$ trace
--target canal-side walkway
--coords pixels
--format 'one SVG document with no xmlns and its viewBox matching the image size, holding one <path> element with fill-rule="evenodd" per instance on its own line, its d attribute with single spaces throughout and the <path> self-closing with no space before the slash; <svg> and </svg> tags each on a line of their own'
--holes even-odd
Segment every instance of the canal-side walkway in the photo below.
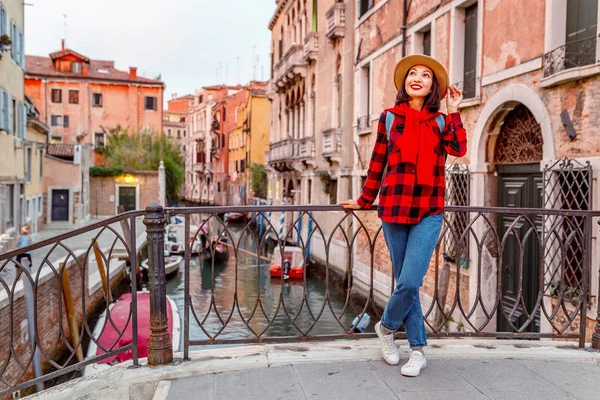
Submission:
<svg viewBox="0 0 600 400">
<path fill-rule="evenodd" d="M 208 348 L 190 353 L 191 361 L 175 361 L 173 365 L 153 368 L 145 366 L 132 370 L 127 364 L 119 365 L 104 373 L 71 381 L 30 397 L 34 399 L 60 400 L 65 399 L 152 399 L 156 400 L 173 399 L 355 399 L 359 400 L 376 399 L 462 399 L 598 399 L 600 370 L 600 352 L 588 349 L 580 350 L 571 342 L 484 340 L 431 340 L 428 350 L 428 366 L 417 379 L 400 376 L 400 366 L 390 367 L 382 361 L 377 339 L 363 339 L 348 341 L 244 346 L 229 348 Z M 402 363 L 407 359 L 408 349 L 402 345 Z"/>
</svg>

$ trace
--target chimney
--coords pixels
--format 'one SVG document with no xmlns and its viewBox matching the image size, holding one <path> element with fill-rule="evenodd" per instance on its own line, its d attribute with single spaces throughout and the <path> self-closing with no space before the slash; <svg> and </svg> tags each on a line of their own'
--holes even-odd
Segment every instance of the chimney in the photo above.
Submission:
<svg viewBox="0 0 600 400">
<path fill-rule="evenodd" d="M 130 67 L 129 78 L 129 79 L 133 80 L 137 79 L 137 67 Z"/>
<path fill-rule="evenodd" d="M 82 69 L 82 73 L 84 76 L 88 76 L 89 74 L 89 64 L 85 63 L 83 63 Z"/>
<path fill-rule="evenodd" d="M 65 49 L 65 39 L 61 39 L 61 48 L 63 52 Z"/>
</svg>

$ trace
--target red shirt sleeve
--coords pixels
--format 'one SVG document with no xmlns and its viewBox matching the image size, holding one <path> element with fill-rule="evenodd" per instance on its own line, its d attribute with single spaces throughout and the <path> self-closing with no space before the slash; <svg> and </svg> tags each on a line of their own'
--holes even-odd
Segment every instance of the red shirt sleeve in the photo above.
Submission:
<svg viewBox="0 0 600 400">
<path fill-rule="evenodd" d="M 361 194 L 357 201 L 361 208 L 369 209 L 377 197 L 379 192 L 387 160 L 387 144 L 388 144 L 385 120 L 386 120 L 386 112 L 383 112 L 380 116 L 377 132 L 377 136 L 369 166 L 366 181 Z"/>
<path fill-rule="evenodd" d="M 466 132 L 463 126 L 460 114 L 457 112 L 446 115 L 446 126 L 442 134 L 442 141 L 445 151 L 450 155 L 457 157 L 461 157 L 465 155 L 467 150 L 467 145 Z"/>
</svg>

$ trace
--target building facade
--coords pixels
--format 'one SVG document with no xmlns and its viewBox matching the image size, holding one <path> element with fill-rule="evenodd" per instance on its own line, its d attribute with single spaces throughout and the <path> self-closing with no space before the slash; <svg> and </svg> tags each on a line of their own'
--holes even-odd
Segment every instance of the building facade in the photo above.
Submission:
<svg viewBox="0 0 600 400">
<path fill-rule="evenodd" d="M 591 179 L 600 167 L 600 141 L 593 136 L 600 117 L 594 106 L 600 94 L 600 56 L 598 2 L 582 0 L 565 1 L 535 0 L 524 3 L 511 0 L 468 0 L 407 2 L 377 0 L 360 2 L 353 24 L 356 31 L 354 118 L 358 121 L 354 134 L 355 148 L 353 198 L 358 196 L 367 171 L 380 113 L 393 104 L 396 94 L 392 80 L 394 66 L 402 56 L 417 53 L 432 55 L 448 69 L 451 83 L 461 88 L 465 99 L 459 109 L 468 135 L 468 154 L 462 159 L 448 159 L 446 202 L 456 205 L 573 209 L 598 209 L 598 185 Z M 543 300 L 550 310 L 557 300 L 548 288 L 558 284 L 575 293 L 583 286 L 581 243 L 567 238 L 566 230 L 576 237 L 583 237 L 583 225 L 578 225 L 565 230 L 561 239 L 567 246 L 568 261 L 556 265 L 556 248 L 548 249 L 540 260 L 531 241 L 523 250 L 527 266 L 523 276 L 523 304 L 518 304 L 518 296 L 509 280 L 519 277 L 519 260 L 510 258 L 519 253 L 519 244 L 510 242 L 501 256 L 488 246 L 479 251 L 475 236 L 485 234 L 485 224 L 475 225 L 468 241 L 462 246 L 463 254 L 455 256 L 450 237 L 445 238 L 444 251 L 454 259 L 451 281 L 460 283 L 460 297 L 465 307 L 473 307 L 473 320 L 485 321 L 487 317 L 479 302 L 488 306 L 495 304 L 497 279 L 503 279 L 502 290 L 505 310 L 516 307 L 518 316 L 535 310 L 538 276 L 544 275 L 545 292 Z M 383 299 L 389 292 L 391 266 L 386 252 L 377 252 L 374 262 L 359 246 L 355 251 L 354 275 L 366 283 L 372 262 L 376 270 L 374 275 L 376 291 Z M 435 273 L 433 267 L 424 282 L 423 306 L 430 306 L 435 288 Z M 502 236 L 515 220 L 501 214 L 493 221 Z M 488 329 L 513 330 L 506 319 L 496 318 Z M 543 322 L 536 322 L 526 329 L 549 332 L 554 328 Z M 553 225 L 550 217 L 537 217 L 538 229 Z M 447 215 L 447 224 L 461 226 L 459 213 Z M 597 268 L 591 268 L 592 294 L 597 291 Z M 592 265 L 598 261 L 598 244 L 592 242 Z M 481 267 L 468 269 L 469 262 Z M 457 315 L 455 323 L 465 322 Z M 519 324 L 521 316 L 511 323 Z"/>
<path fill-rule="evenodd" d="M 446 203 L 454 205 L 597 209 L 600 205 L 595 177 L 600 166 L 600 141 L 593 136 L 600 117 L 594 105 L 600 95 L 600 54 L 598 1 L 533 0 L 525 3 L 514 0 L 444 0 L 402 1 L 380 0 L 339 1 L 305 1 L 281 0 L 269 24 L 272 34 L 272 74 L 267 93 L 271 102 L 271 139 L 267 162 L 270 168 L 269 196 L 276 203 L 330 204 L 359 196 L 366 177 L 381 112 L 394 104 L 396 93 L 392 78 L 396 62 L 406 55 L 419 53 L 433 56 L 449 70 L 450 83 L 462 89 L 465 97 L 459 109 L 468 135 L 468 154 L 461 159 L 447 158 Z M 493 304 L 500 260 L 491 248 L 479 255 L 473 234 L 486 231 L 478 225 L 462 247 L 452 243 L 453 238 L 444 236 L 444 253 L 454 262 L 450 280 L 452 285 L 458 282 L 461 301 L 474 307 L 474 318 L 483 321 L 487 316 L 475 303 Z M 361 232 L 353 249 L 353 273 L 357 287 L 368 288 L 373 267 L 374 296 L 382 303 L 387 299 L 392 286 L 390 257 L 381 236 L 372 260 L 368 238 Z M 569 266 L 541 265 L 555 262 L 556 251 L 535 262 L 535 248 L 524 248 L 533 265 L 524 278 L 528 311 L 535 306 L 535 277 L 542 273 L 547 280 L 563 267 L 566 281 L 561 283 L 576 294 L 583 282 L 581 244 L 569 241 Z M 330 249 L 329 265 L 344 270 L 347 261 L 334 238 Z M 435 289 L 435 270 L 431 268 L 424 285 L 423 306 L 430 307 Z M 519 275 L 518 261 L 503 264 L 503 283 Z M 380 225 L 375 213 L 363 213 L 364 227 L 376 232 Z M 503 235 L 512 221 L 507 217 L 498 215 L 494 228 Z M 447 224 L 464 228 L 465 215 L 447 215 Z M 596 265 L 600 256 L 599 244 L 592 241 L 592 265 Z M 509 329 L 507 321 L 497 320 L 489 324 L 490 329 Z M 597 293 L 598 272 L 593 268 L 591 293 Z M 575 223 L 574 237 L 583 237 L 583 226 Z M 511 292 L 506 284 L 502 288 L 510 309 Z M 548 331 L 553 328 L 542 323 L 527 328 Z M 507 254 L 519 254 L 517 244 L 510 243 Z M 313 258 L 325 251 L 312 244 Z M 550 294 L 542 300 L 553 304 L 557 299 Z M 481 259 L 481 268 L 467 268 Z M 538 226 L 552 222 L 542 217 Z M 349 228 L 357 234 L 358 225 Z M 457 316 L 456 324 L 465 323 Z M 557 282 L 544 282 L 550 287 Z"/>
<path fill-rule="evenodd" d="M 231 197 L 229 204 L 235 205 L 248 204 L 254 195 L 252 189 L 251 167 L 254 163 L 264 165 L 265 153 L 269 145 L 270 105 L 264 88 L 244 89 L 245 98 L 237 109 L 235 116 L 236 128 L 231 132 L 229 140 L 229 170 L 231 178 Z"/>
<path fill-rule="evenodd" d="M 28 159 L 33 167 L 33 153 L 37 147 L 35 142 L 31 142 L 27 134 L 27 113 L 24 89 L 24 69 L 25 65 L 24 46 L 24 7 L 22 2 L 15 0 L 1 0 L 0 5 L 0 35 L 3 39 L 0 45 L 0 251 L 8 251 L 15 247 L 15 241 L 27 219 L 26 186 L 30 184 L 33 177 L 31 168 L 26 171 L 26 158 L 28 154 L 32 157 Z M 9 40 L 11 44 L 7 46 Z"/>
<path fill-rule="evenodd" d="M 195 92 L 192 107 L 187 117 L 188 137 L 186 148 L 186 156 L 185 199 L 190 202 L 208 204 L 214 204 L 214 188 L 212 175 L 213 167 L 211 159 L 211 128 L 213 117 L 213 107 L 225 97 L 236 92 L 241 88 L 221 85 L 203 87 Z"/>
<path fill-rule="evenodd" d="M 52 128 L 51 143 L 87 144 L 96 149 L 106 144 L 108 131 L 119 126 L 134 132 L 148 132 L 161 133 L 163 129 L 163 99 L 164 83 L 159 80 L 137 76 L 137 68 L 133 67 L 127 72 L 116 69 L 113 61 L 93 60 L 66 47 L 63 40 L 62 48 L 48 57 L 26 56 L 25 94 L 30 97 L 39 111 L 41 121 Z M 97 164 L 102 160 L 97 154 L 92 153 L 92 163 Z"/>
<path fill-rule="evenodd" d="M 179 145 L 183 155 L 186 151 L 187 135 L 187 115 L 192 109 L 194 97 L 190 95 L 179 97 L 175 94 L 173 94 L 172 99 L 167 102 L 167 109 L 163 111 L 163 124 L 164 134 L 173 139 L 173 141 Z"/>
</svg>

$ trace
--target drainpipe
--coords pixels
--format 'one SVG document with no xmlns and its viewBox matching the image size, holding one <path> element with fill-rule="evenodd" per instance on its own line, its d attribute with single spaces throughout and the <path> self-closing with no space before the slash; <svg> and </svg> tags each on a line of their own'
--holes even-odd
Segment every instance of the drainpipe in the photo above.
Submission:
<svg viewBox="0 0 600 400">
<path fill-rule="evenodd" d="M 407 27 L 406 29 L 407 22 L 408 4 L 408 0 L 403 0 L 403 4 L 402 29 L 403 38 L 402 39 L 402 57 L 406 57 L 406 37 Z"/>
</svg>

